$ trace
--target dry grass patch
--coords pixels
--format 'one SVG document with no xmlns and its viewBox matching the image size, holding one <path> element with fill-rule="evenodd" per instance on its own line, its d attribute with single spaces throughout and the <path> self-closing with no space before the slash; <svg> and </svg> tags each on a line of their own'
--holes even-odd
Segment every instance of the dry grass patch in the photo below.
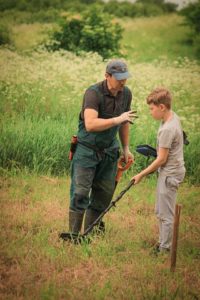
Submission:
<svg viewBox="0 0 200 300">
<path fill-rule="evenodd" d="M 67 229 L 67 216 L 69 196 L 69 179 L 21 174 L 17 176 L 1 178 L 1 212 L 0 223 L 1 227 L 0 248 L 0 298 L 6 299 L 127 299 L 198 299 L 198 292 L 200 284 L 199 269 L 199 207 L 198 198 L 199 188 L 190 186 L 186 184 L 181 187 L 178 200 L 183 203 L 176 274 L 171 274 L 169 269 L 170 263 L 170 257 L 156 257 L 151 254 L 152 247 L 156 241 L 158 232 L 156 219 L 154 215 L 154 194 L 155 182 L 146 180 L 140 185 L 129 191 L 118 204 L 116 208 L 111 210 L 105 217 L 107 229 L 105 236 L 92 237 L 92 243 L 85 243 L 76 246 L 68 242 L 64 243 L 58 239 L 58 232 Z M 119 184 L 116 195 L 126 183 L 125 180 Z"/>
</svg>

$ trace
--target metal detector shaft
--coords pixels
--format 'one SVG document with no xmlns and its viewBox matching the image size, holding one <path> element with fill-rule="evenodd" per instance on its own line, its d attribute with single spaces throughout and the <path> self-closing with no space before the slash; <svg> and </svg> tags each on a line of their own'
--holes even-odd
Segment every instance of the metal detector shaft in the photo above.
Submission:
<svg viewBox="0 0 200 300">
<path fill-rule="evenodd" d="M 122 190 L 120 194 L 112 201 L 111 202 L 109 205 L 99 216 L 88 228 L 83 234 L 82 236 L 84 237 L 85 236 L 91 232 L 94 226 L 96 226 L 99 222 L 110 209 L 116 205 L 116 204 L 123 196 L 134 184 L 134 180 L 130 181 L 129 183 L 124 190 Z"/>
</svg>

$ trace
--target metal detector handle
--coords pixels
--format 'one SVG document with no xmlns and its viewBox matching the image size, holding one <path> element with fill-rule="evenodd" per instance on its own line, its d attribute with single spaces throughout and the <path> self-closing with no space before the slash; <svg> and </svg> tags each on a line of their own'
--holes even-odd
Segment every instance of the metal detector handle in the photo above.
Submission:
<svg viewBox="0 0 200 300">
<path fill-rule="evenodd" d="M 127 163 L 125 163 L 125 161 L 124 157 L 121 157 L 118 162 L 118 167 L 117 174 L 115 180 L 115 184 L 117 185 L 124 171 L 129 169 L 130 167 L 133 163 L 134 162 L 132 158 L 129 158 Z"/>
<path fill-rule="evenodd" d="M 133 180 L 131 180 L 124 190 L 122 190 L 120 194 L 115 198 L 116 199 L 112 201 L 110 205 L 115 206 L 115 205 L 122 197 L 134 184 L 135 182 L 134 178 Z"/>
</svg>

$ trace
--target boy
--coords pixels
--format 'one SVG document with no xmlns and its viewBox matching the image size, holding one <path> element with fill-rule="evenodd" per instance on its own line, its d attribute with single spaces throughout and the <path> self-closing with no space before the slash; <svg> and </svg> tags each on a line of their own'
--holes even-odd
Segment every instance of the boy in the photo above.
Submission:
<svg viewBox="0 0 200 300">
<path fill-rule="evenodd" d="M 157 184 L 157 193 L 155 211 L 157 217 L 159 221 L 159 243 L 157 249 L 160 252 L 165 252 L 170 250 L 172 242 L 172 236 L 173 222 L 175 209 L 176 195 L 179 185 L 183 180 L 185 175 L 185 171 L 183 153 L 183 134 L 179 118 L 171 109 L 171 104 L 172 98 L 170 92 L 164 88 L 156 88 L 147 98 L 147 103 L 149 106 L 152 117 L 157 120 L 162 120 L 157 135 L 157 158 L 146 168 L 132 178 L 135 184 L 139 183 L 143 177 L 157 170 L 159 172 Z"/>
</svg>

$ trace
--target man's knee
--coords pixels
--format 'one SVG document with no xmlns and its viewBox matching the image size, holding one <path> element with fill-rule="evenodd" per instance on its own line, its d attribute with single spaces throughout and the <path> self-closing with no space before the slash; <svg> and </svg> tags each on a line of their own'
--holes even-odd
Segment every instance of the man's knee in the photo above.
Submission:
<svg viewBox="0 0 200 300">
<path fill-rule="evenodd" d="M 82 193 L 83 194 L 79 193 L 75 193 L 72 199 L 71 200 L 70 208 L 76 211 L 82 211 L 86 209 L 88 205 L 89 200 L 88 199 L 87 195 Z"/>
</svg>

